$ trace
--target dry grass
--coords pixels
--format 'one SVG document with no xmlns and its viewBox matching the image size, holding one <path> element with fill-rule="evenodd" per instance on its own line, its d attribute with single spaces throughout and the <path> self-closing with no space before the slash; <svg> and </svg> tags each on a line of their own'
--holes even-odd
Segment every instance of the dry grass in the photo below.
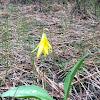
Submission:
<svg viewBox="0 0 100 100">
<path fill-rule="evenodd" d="M 82 16 L 73 15 L 73 16 L 70 15 L 70 11 L 65 8 L 64 6 L 56 4 L 52 5 L 52 9 L 50 10 L 46 7 L 43 4 L 42 11 L 43 12 L 39 12 L 39 5 L 32 5 L 34 4 L 27 5 L 23 5 L 17 4 L 19 5 L 9 4 L 5 4 L 0 6 L 0 62 L 0 94 L 1 94 L 5 91 L 14 87 L 22 85 L 29 85 L 34 84 L 40 86 L 44 88 L 53 96 L 59 99 L 64 97 L 64 89 L 63 85 L 64 81 L 64 78 L 67 74 L 70 68 L 72 68 L 79 59 L 84 55 L 88 53 L 90 54 L 88 58 L 84 61 L 83 68 L 80 69 L 74 79 L 72 85 L 70 92 L 70 100 L 76 100 L 80 99 L 87 100 L 100 100 L 100 44 L 100 24 L 98 24 L 95 28 L 95 26 L 98 22 L 96 21 L 99 21 L 89 17 L 87 19 L 83 19 Z M 33 55 L 31 52 L 36 46 L 39 43 L 43 29 L 45 27 L 49 29 L 47 36 L 53 47 L 54 52 L 54 56 L 50 53 L 51 54 L 46 57 L 45 58 L 42 54 L 38 60 L 36 57 L 36 51 Z"/>
</svg>

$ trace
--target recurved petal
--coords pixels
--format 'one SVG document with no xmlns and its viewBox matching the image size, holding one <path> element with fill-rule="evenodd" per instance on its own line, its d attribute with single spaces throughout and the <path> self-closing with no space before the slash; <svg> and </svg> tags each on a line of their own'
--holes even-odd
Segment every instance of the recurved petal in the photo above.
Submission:
<svg viewBox="0 0 100 100">
<path fill-rule="evenodd" d="M 50 51 L 51 50 L 52 52 L 52 47 L 48 41 L 48 46 Z"/>
<path fill-rule="evenodd" d="M 39 45 L 38 43 L 38 46 L 31 52 L 34 52 L 37 48 L 38 50 Z"/>
</svg>

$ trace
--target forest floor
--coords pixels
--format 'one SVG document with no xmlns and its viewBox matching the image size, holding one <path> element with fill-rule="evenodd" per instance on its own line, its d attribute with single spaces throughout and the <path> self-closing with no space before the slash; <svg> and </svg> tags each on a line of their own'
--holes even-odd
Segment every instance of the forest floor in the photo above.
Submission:
<svg viewBox="0 0 100 100">
<path fill-rule="evenodd" d="M 0 4 L 0 95 L 5 91 L 14 87 L 24 85 L 30 85 L 34 84 L 35 85 L 40 86 L 46 89 L 51 96 L 52 94 L 55 99 L 60 100 L 59 98 L 64 98 L 64 86 L 63 88 L 64 79 L 68 72 L 70 68 L 71 68 L 85 55 L 89 52 L 89 56 L 85 60 L 82 66 L 75 77 L 72 83 L 69 96 L 69 100 L 100 100 L 100 27 L 99 18 L 97 19 L 94 15 L 90 14 L 86 15 L 80 15 L 77 11 L 73 14 L 71 14 L 71 5 L 65 5 L 55 3 L 49 6 L 44 4 L 42 5 L 41 10 L 38 3 L 36 4 Z M 37 60 L 36 53 L 38 52 L 30 53 L 38 44 L 41 38 L 42 34 L 44 28 L 48 28 L 49 32 L 46 33 L 47 37 L 51 44 L 53 48 L 53 54 L 50 52 L 49 56 L 44 57 L 43 53 Z M 10 100 L 10 98 L 6 98 L 6 100 Z M 28 100 L 34 100 L 33 98 Z M 57 74 L 57 79 L 56 77 Z M 22 99 L 17 99 L 20 100 Z"/>
</svg>

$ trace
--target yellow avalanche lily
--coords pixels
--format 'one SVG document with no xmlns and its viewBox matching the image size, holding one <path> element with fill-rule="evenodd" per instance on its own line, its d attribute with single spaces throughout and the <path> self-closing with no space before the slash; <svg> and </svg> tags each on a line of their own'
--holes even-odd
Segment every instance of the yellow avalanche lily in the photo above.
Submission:
<svg viewBox="0 0 100 100">
<path fill-rule="evenodd" d="M 37 52 L 37 59 L 39 57 L 43 49 L 44 56 L 46 56 L 46 54 L 49 54 L 48 50 L 52 51 L 52 46 L 50 44 L 45 34 L 45 33 L 42 34 L 42 38 L 39 44 L 38 45 L 32 52 L 34 52 L 36 49 L 38 49 L 38 52 Z M 39 49 L 38 48 L 39 48 Z"/>
</svg>

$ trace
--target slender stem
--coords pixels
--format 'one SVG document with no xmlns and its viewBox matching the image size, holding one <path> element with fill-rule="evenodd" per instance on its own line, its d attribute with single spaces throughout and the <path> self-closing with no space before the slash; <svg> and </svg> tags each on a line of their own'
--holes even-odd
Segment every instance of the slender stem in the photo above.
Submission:
<svg viewBox="0 0 100 100">
<path fill-rule="evenodd" d="M 55 75 L 57 82 L 58 85 L 58 80 L 57 72 L 57 68 L 55 64 L 55 60 L 54 53 L 53 45 L 51 37 L 51 33 L 50 35 L 51 42 L 52 48 L 52 53 L 53 63 L 54 73 L 55 71 L 54 75 L 55 73 L 54 77 Z M 58 86 L 59 91 L 59 95 L 60 95 L 60 91 L 59 84 Z M 54 89 L 52 89 L 52 94 L 53 96 Z M 61 99 L 62 98 L 58 99 L 61 100 Z M 53 79 L 54 79 L 54 78 L 53 77 Z"/>
</svg>

